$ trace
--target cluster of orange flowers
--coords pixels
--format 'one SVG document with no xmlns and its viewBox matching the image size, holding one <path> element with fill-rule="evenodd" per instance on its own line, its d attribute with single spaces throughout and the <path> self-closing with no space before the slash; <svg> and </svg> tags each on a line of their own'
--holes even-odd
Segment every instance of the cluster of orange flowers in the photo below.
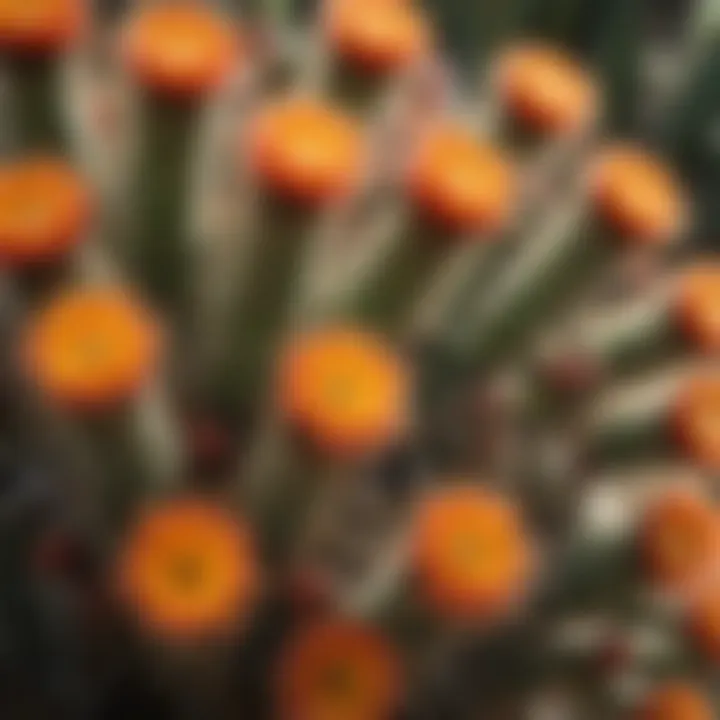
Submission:
<svg viewBox="0 0 720 720">
<path fill-rule="evenodd" d="M 223 500 L 182 494 L 141 511 L 119 543 L 114 575 L 117 596 L 145 633 L 163 642 L 193 644 L 246 631 L 276 584 L 263 567 L 259 528 Z M 412 514 L 407 586 L 415 611 L 443 626 L 479 630 L 508 619 L 524 605 L 545 571 L 541 550 L 517 501 L 500 492 L 465 480 L 439 483 L 421 496 Z M 302 333 L 281 350 L 271 394 L 285 426 L 328 465 L 356 465 L 409 438 L 415 421 L 413 369 L 382 334 L 344 322 Z M 80 287 L 72 284 L 35 309 L 20 344 L 21 367 L 44 398 L 67 414 L 94 420 L 127 407 L 162 375 L 165 345 L 160 322 L 125 286 Z M 402 704 L 408 687 L 404 661 L 388 630 L 332 613 L 304 624 L 288 642 L 277 664 L 278 715 L 289 720 L 384 720 Z M 368 172 L 366 138 L 356 119 L 320 99 L 292 96 L 265 103 L 242 134 L 242 153 L 261 189 L 303 207 L 324 209 L 359 192 Z M 408 161 L 404 189 L 409 203 L 421 219 L 453 236 L 492 239 L 509 226 L 522 196 L 521 180 L 506 157 L 451 119 L 431 126 Z M 100 209 L 88 182 L 68 161 L 44 154 L 0 163 L 0 265 L 23 281 L 64 262 L 89 240 Z M 643 578 L 654 588 L 680 598 L 686 607 L 688 636 L 711 662 L 720 662 L 720 517 L 716 505 L 702 496 L 672 491 L 660 495 L 641 516 L 636 540 Z M 133 79 L 145 90 L 183 101 L 207 95 L 226 81 L 247 49 L 229 24 L 201 5 L 182 2 L 153 4 L 132 14 L 122 36 L 122 56 Z M 639 149 L 619 145 L 606 152 L 593 168 L 591 195 L 598 214 L 620 239 L 643 245 L 664 244 L 686 224 L 687 204 L 668 168 Z M 598 112 L 595 85 L 567 57 L 552 49 L 531 45 L 508 53 L 499 76 L 500 94 L 512 114 L 536 132 L 556 136 L 585 129 Z M 377 76 L 389 76 L 427 56 L 432 44 L 430 26 L 421 12 L 401 0 L 337 0 L 328 3 L 324 21 L 328 43 L 342 60 Z M 88 30 L 87 6 L 79 0 L 0 0 L 0 48 L 9 53 L 51 54 L 67 48 Z M 672 422 L 696 465 L 717 470 L 720 462 L 720 380 L 715 369 L 708 379 L 694 384 L 678 401 Z M 709 264 L 690 274 L 678 301 L 678 316 L 706 353 L 715 357 L 720 346 L 718 267 Z M 699 690 L 670 682 L 649 693 L 636 710 L 639 720 L 709 720 L 715 715 Z"/>
</svg>

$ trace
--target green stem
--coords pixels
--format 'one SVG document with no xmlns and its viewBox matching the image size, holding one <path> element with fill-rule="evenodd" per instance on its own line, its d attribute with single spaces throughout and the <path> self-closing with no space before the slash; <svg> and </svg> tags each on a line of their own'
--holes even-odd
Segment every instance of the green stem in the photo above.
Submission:
<svg viewBox="0 0 720 720">
<path fill-rule="evenodd" d="M 651 458 L 670 459 L 677 458 L 679 453 L 670 422 L 672 406 L 678 387 L 678 381 L 672 377 L 653 379 L 624 390 L 620 389 L 599 400 L 590 419 L 587 432 L 586 449 L 588 459 L 594 467 L 603 469 L 612 466 L 625 466 L 645 461 Z"/>
<path fill-rule="evenodd" d="M 264 391 L 283 332 L 289 319 L 293 300 L 297 292 L 315 230 L 316 214 L 313 210 L 288 204 L 267 196 L 258 201 L 257 215 L 249 230 L 246 247 L 240 250 L 236 277 L 229 305 L 227 338 L 220 353 L 220 367 L 215 374 L 215 400 L 235 412 L 252 412 L 256 401 Z"/>
<path fill-rule="evenodd" d="M 261 532 L 261 552 L 271 567 L 276 569 L 287 563 L 293 545 L 297 540 L 321 489 L 323 479 L 327 480 L 327 468 L 318 456 L 278 420 L 274 419 L 262 429 L 251 455 L 244 475 L 246 484 L 243 490 L 247 506 Z"/>
<path fill-rule="evenodd" d="M 13 117 L 13 135 L 14 135 L 18 152 L 42 152 L 62 153 L 67 151 L 68 144 L 67 131 L 61 111 L 61 94 L 59 85 L 61 61 L 56 56 L 45 57 L 12 57 L 7 59 Z"/>
<path fill-rule="evenodd" d="M 158 405 L 158 399 L 143 395 L 128 405 L 108 412 L 59 420 L 62 424 L 72 423 L 72 429 L 62 431 L 66 453 L 72 454 L 69 461 L 79 483 L 78 491 L 89 496 L 82 498 L 102 533 L 103 539 L 112 544 L 142 504 L 173 491 L 182 479 L 181 454 L 179 442 L 169 419 Z"/>
<path fill-rule="evenodd" d="M 368 118 L 379 109 L 383 94 L 391 82 L 383 77 L 379 77 L 371 73 L 366 73 L 340 58 L 334 58 L 330 63 L 326 92 L 333 102 L 361 118 Z"/>
<path fill-rule="evenodd" d="M 564 302 L 607 265 L 611 254 L 611 241 L 587 214 L 583 200 L 575 197 L 575 203 L 544 227 L 541 235 L 532 241 L 524 244 L 495 281 L 478 293 L 466 313 L 450 330 L 446 341 L 453 354 L 467 367 L 477 370 L 487 367 L 503 359 L 526 343 L 539 322 L 544 322 L 562 307 Z"/>
<path fill-rule="evenodd" d="M 192 163 L 199 120 L 199 107 L 185 106 L 157 97 L 144 97 L 140 111 L 138 163 L 133 186 L 131 232 L 120 252 L 125 259 L 131 275 L 152 303 L 170 318 L 176 331 L 185 328 L 191 316 L 193 261 L 188 225 L 188 208 L 191 196 Z"/>
</svg>

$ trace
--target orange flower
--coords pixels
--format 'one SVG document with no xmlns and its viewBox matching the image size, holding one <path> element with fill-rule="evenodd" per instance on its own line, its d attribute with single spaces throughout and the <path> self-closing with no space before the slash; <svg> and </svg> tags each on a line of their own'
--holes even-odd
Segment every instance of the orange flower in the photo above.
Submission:
<svg viewBox="0 0 720 720">
<path fill-rule="evenodd" d="M 515 192 L 513 170 L 495 148 L 477 142 L 472 134 L 457 126 L 435 127 L 419 145 L 410 163 L 408 182 L 410 195 L 423 214 L 427 215 L 437 222 L 458 231 L 494 231 L 506 224 L 512 211 Z"/>
<path fill-rule="evenodd" d="M 141 83 L 156 91 L 183 96 L 200 95 L 214 89 L 228 77 L 239 54 L 239 44 L 231 24 L 226 19 L 196 2 L 164 2 L 143 8 L 132 15 L 123 35 L 124 48 L 128 64 Z"/>
<path fill-rule="evenodd" d="M 370 628 L 352 622 L 337 619 L 307 626 L 286 648 L 281 657 L 277 676 L 277 700 L 280 720 L 381 720 L 392 717 L 402 699 L 403 678 L 399 659 L 385 639 Z"/>
<path fill-rule="evenodd" d="M 312 100 L 294 98 L 268 107 L 256 119 L 251 129 L 249 153 L 251 163 L 261 183 L 279 195 L 312 204 L 322 204 L 350 194 L 359 183 L 363 155 L 360 131 L 350 119 L 335 109 Z"/>
<path fill-rule="evenodd" d="M 712 505 L 703 498 L 692 493 L 675 490 L 663 493 L 648 506 L 640 522 L 639 535 L 640 551 L 646 577 L 653 584 L 670 591 L 685 593 L 693 590 L 698 582 L 706 580 L 708 574 L 715 571 L 718 561 L 720 530 L 717 514 Z"/>
<path fill-rule="evenodd" d="M 720 583 L 712 582 L 709 587 L 705 588 L 689 606 L 687 621 L 688 632 L 703 655 L 715 663 L 720 663 Z"/>
<path fill-rule="evenodd" d="M 157 329 L 143 308 L 119 289 L 82 289 L 66 291 L 44 308 L 28 329 L 24 345 L 25 356 L 30 374 L 41 390 L 54 402 L 73 409 L 88 410 L 106 409 L 122 403 L 134 395 L 148 378 L 156 364 L 159 346 Z"/>
<path fill-rule="evenodd" d="M 167 502 L 144 514 L 132 530 L 120 549 L 117 562 L 117 582 L 121 600 L 147 631 L 164 639 L 173 640 L 194 640 L 232 631 L 249 614 L 257 592 L 258 575 L 251 536 L 248 528 L 223 508 L 208 501 L 185 498 Z"/>
<path fill-rule="evenodd" d="M 0 0 L 0 50 L 6 50 L 24 52 L 57 52 L 64 49 L 78 38 L 84 27 L 87 17 L 87 6 L 85 0 Z"/>
<path fill-rule="evenodd" d="M 345 328 L 314 331 L 298 338 L 282 358 L 279 375 L 279 400 L 284 417 L 324 451 L 337 455 L 370 453 L 383 448 L 397 439 L 407 427 L 409 406 L 409 372 L 381 339 L 363 331 Z"/>
<path fill-rule="evenodd" d="M 336 55 L 344 61 L 367 72 L 387 75 L 402 70 L 426 55 L 430 45 L 430 27 L 424 15 L 409 3 L 380 0 L 331 0 L 327 8 L 325 25 L 328 41 Z"/>
<path fill-rule="evenodd" d="M 678 396 L 674 409 L 672 420 L 675 433 L 692 462 L 708 469 L 713 472 L 720 470 L 720 373 L 712 372 L 695 375 L 684 385 Z"/>
<path fill-rule="evenodd" d="M 685 197 L 679 182 L 670 169 L 658 159 L 636 147 L 628 146 L 615 146 L 605 150 L 598 159 L 594 170 L 592 191 L 601 218 L 626 241 L 641 244 L 664 244 L 674 239 L 684 226 L 688 214 Z"/>
<path fill-rule="evenodd" d="M 518 600 L 529 583 L 532 566 L 531 549 L 517 508 L 504 498 L 484 488 L 468 485 L 458 485 L 433 491 L 423 502 L 416 520 L 414 546 L 416 575 L 422 592 L 442 616 L 467 620 L 488 620 L 499 616 Z"/>
<path fill-rule="evenodd" d="M 597 114 L 598 95 L 596 86 L 586 72 L 560 50 L 553 47 L 533 44 L 513 47 L 500 59 L 498 77 L 500 93 L 510 115 L 529 129 L 545 134 L 555 135 L 572 133 L 586 129 Z"/>
<path fill-rule="evenodd" d="M 72 250 L 85 236 L 91 217 L 91 200 L 87 186 L 74 170 L 60 159 L 34 158 L 13 162 L 0 167 L 0 263 L 15 266 L 60 259 Z"/>
<path fill-rule="evenodd" d="M 637 720 L 713 720 L 714 714 L 710 703 L 706 696 L 693 686 L 678 682 L 669 682 L 652 691 L 645 699 L 636 713 Z"/>
<path fill-rule="evenodd" d="M 682 277 L 676 305 L 677 314 L 682 327 L 701 351 L 710 355 L 720 356 L 720 262 L 709 261 L 692 267 Z"/>
</svg>

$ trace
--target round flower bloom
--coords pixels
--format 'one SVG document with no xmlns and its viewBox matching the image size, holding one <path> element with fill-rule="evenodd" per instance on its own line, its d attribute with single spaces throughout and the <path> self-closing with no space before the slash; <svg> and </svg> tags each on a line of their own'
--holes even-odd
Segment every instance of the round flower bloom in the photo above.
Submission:
<svg viewBox="0 0 720 720">
<path fill-rule="evenodd" d="M 720 262 L 709 261 L 695 264 L 683 273 L 678 290 L 676 310 L 681 327 L 692 343 L 701 352 L 708 355 L 720 356 Z"/>
<path fill-rule="evenodd" d="M 546 135 L 572 134 L 588 127 L 597 114 L 598 102 L 598 93 L 596 85 L 586 72 L 571 58 L 558 48 L 539 44 L 522 44 L 511 48 L 501 56 L 498 66 L 498 79 L 500 95 L 511 118 L 527 129 Z"/>
<path fill-rule="evenodd" d="M 117 582 L 121 600 L 143 628 L 152 634 L 169 640 L 191 640 L 228 633 L 249 615 L 258 587 L 258 572 L 250 531 L 242 521 L 232 516 L 223 507 L 198 499 L 177 499 L 160 505 L 143 515 L 120 549 L 117 565 Z"/>
<path fill-rule="evenodd" d="M 283 720 L 377 720 L 392 717 L 402 699 L 403 675 L 399 659 L 390 643 L 374 630 L 351 621 L 337 619 L 312 624 L 302 630 L 287 646 L 282 653 L 276 678 L 278 717 Z"/>
<path fill-rule="evenodd" d="M 679 682 L 673 682 L 664 684 L 650 692 L 635 713 L 636 720 L 712 720 L 714 713 L 710 702 L 706 695 L 693 686 Z"/>
<path fill-rule="evenodd" d="M 160 344 L 158 330 L 148 311 L 119 288 L 94 288 L 90 289 L 72 289 L 62 293 L 41 309 L 28 328 L 23 347 L 29 375 L 41 391 L 55 404 L 73 410 L 102 410 L 114 408 L 134 397 L 153 374 L 157 365 Z"/>
<path fill-rule="evenodd" d="M 230 75 L 240 50 L 235 31 L 228 20 L 197 2 L 161 2 L 138 10 L 130 16 L 123 35 L 125 56 L 130 69 L 140 83 L 154 91 L 177 96 L 198 96 L 213 90 Z"/>
<path fill-rule="evenodd" d="M 380 0 L 331 0 L 327 8 L 325 28 L 328 41 L 334 53 L 344 62 L 369 73 L 387 75 L 400 71 L 417 61 L 427 54 L 430 44 L 430 25 L 422 12 L 409 3 Z"/>
<path fill-rule="evenodd" d="M 84 27 L 87 17 L 87 5 L 85 0 L 0 0 L 0 52 L 4 51 L 24 53 L 52 53 L 61 51 L 78 39 Z"/>
<path fill-rule="evenodd" d="M 0 263 L 10 267 L 24 266 L 55 261 L 66 256 L 84 239 L 91 219 L 91 195 L 88 186 L 73 168 L 60 159 L 43 157 L 36 157 L 11 162 L 0 166 Z"/>
<path fill-rule="evenodd" d="M 675 434 L 692 462 L 713 472 L 720 470 L 720 373 L 712 372 L 695 375 L 683 386 L 674 404 L 672 421 Z"/>
<path fill-rule="evenodd" d="M 249 147 L 243 147 L 243 152 L 248 152 L 251 164 L 260 184 L 279 196 L 313 205 L 323 205 L 350 194 L 359 183 L 362 169 L 363 147 L 360 130 L 351 119 L 335 108 L 310 99 L 293 98 L 270 105 L 261 112 L 252 124 L 249 137 Z"/>
<path fill-rule="evenodd" d="M 653 584 L 667 590 L 685 592 L 692 590 L 697 583 L 706 580 L 709 573 L 713 572 L 717 566 L 720 535 L 720 526 L 715 509 L 707 500 L 690 492 L 675 490 L 665 492 L 652 501 L 646 509 L 640 522 L 639 531 L 640 552 L 646 577 Z"/>
<path fill-rule="evenodd" d="M 468 132 L 459 127 L 446 126 L 433 128 L 418 145 L 410 162 L 408 178 L 408 191 L 420 214 L 454 231 L 495 231 L 506 225 L 514 205 L 515 187 L 513 170 L 496 148 L 479 142 Z"/>
<path fill-rule="evenodd" d="M 592 191 L 600 219 L 624 241 L 640 244 L 657 245 L 665 244 L 674 239 L 684 226 L 688 212 L 684 195 L 679 181 L 667 165 L 639 148 L 630 146 L 616 146 L 606 149 L 597 159 L 592 180 Z"/>
<path fill-rule="evenodd" d="M 444 617 L 471 620 L 493 619 L 503 614 L 520 599 L 529 586 L 532 570 L 532 550 L 518 509 L 512 502 L 489 490 L 477 486 L 460 484 L 434 490 L 424 499 L 415 522 L 414 541 L 414 570 L 420 591 L 435 611 Z"/>
<path fill-rule="evenodd" d="M 396 441 L 408 426 L 410 382 L 408 370 L 382 339 L 364 331 L 347 328 L 335 328 L 316 331 L 299 337 L 288 349 L 281 361 L 278 383 L 280 407 L 284 417 L 317 447 L 331 454 L 363 454 L 381 450 Z"/>
</svg>

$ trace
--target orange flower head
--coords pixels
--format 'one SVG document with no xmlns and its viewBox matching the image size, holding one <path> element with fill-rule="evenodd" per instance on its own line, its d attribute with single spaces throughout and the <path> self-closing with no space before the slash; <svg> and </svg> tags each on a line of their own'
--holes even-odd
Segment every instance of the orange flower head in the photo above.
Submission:
<svg viewBox="0 0 720 720">
<path fill-rule="evenodd" d="M 598 95 L 596 85 L 584 70 L 572 59 L 555 47 L 535 44 L 527 44 L 513 47 L 501 57 L 498 70 L 499 91 L 508 113 L 516 121 L 533 132 L 551 136 L 577 133 L 587 128 L 597 115 Z"/>
<path fill-rule="evenodd" d="M 674 593 L 686 594 L 692 592 L 699 582 L 704 581 L 710 573 L 714 573 L 718 560 L 720 529 L 717 513 L 711 504 L 702 497 L 689 492 L 667 491 L 656 498 L 649 504 L 640 521 L 639 534 L 640 552 L 645 576 L 651 584 Z"/>
<path fill-rule="evenodd" d="M 720 373 L 716 371 L 696 375 L 689 379 L 680 392 L 674 410 L 673 421 L 675 433 L 689 458 L 692 462 L 713 472 L 720 470 Z"/>
<path fill-rule="evenodd" d="M 120 289 L 72 289 L 62 293 L 41 310 L 29 327 L 23 345 L 24 355 L 30 375 L 41 391 L 57 405 L 75 410 L 89 411 L 113 408 L 133 397 L 153 373 L 159 353 L 158 331 L 146 310 Z"/>
<path fill-rule="evenodd" d="M 481 487 L 461 485 L 434 490 L 422 504 L 415 524 L 414 557 L 415 572 L 421 591 L 437 612 L 447 617 L 475 621 L 491 620 L 500 616 L 520 599 L 529 584 L 532 567 L 532 553 L 518 509 L 503 497 Z"/>
<path fill-rule="evenodd" d="M 73 169 L 61 160 L 48 158 L 33 158 L 11 162 L 0 166 L 0 264 L 15 267 L 58 260 L 66 255 L 84 238 L 91 219 L 91 198 L 87 185 Z"/>
<path fill-rule="evenodd" d="M 410 3 L 381 0 L 331 0 L 328 5 L 325 20 L 325 32 L 332 50 L 342 61 L 367 73 L 386 76 L 399 72 L 418 61 L 428 53 L 431 43 L 430 26 L 424 14 Z"/>
<path fill-rule="evenodd" d="M 668 682 L 649 693 L 636 713 L 637 720 L 713 720 L 714 714 L 708 698 L 695 687 L 681 682 Z"/>
<path fill-rule="evenodd" d="M 122 37 L 126 61 L 131 71 L 141 84 L 155 92 L 184 97 L 201 96 L 215 89 L 229 76 L 240 53 L 239 43 L 230 22 L 198 2 L 184 1 L 180 2 L 164 2 L 139 9 L 129 19 Z"/>
<path fill-rule="evenodd" d="M 270 106 L 259 114 L 252 126 L 249 141 L 250 162 L 261 184 L 277 195 L 312 205 L 323 205 L 349 195 L 359 183 L 362 170 L 363 144 L 360 130 L 351 119 L 336 109 L 308 99 L 293 98 Z"/>
<path fill-rule="evenodd" d="M 278 717 L 282 720 L 376 720 L 392 717 L 401 701 L 403 680 L 399 658 L 386 640 L 374 630 L 351 621 L 337 619 L 315 623 L 303 629 L 287 646 L 281 656 L 277 676 Z"/>
<path fill-rule="evenodd" d="M 85 25 L 87 18 L 87 5 L 85 0 L 0 0 L 0 51 L 27 53 L 54 53 L 62 51 L 78 39 Z"/>
<path fill-rule="evenodd" d="M 623 241 L 646 245 L 663 245 L 669 243 L 680 233 L 686 222 L 688 211 L 683 191 L 679 182 L 668 166 L 639 148 L 628 146 L 617 146 L 605 150 L 597 160 L 592 178 L 592 192 L 599 216 Z"/>
<path fill-rule="evenodd" d="M 720 263 L 711 261 L 691 267 L 682 277 L 676 304 L 677 315 L 682 328 L 700 352 L 714 356 L 720 356 Z"/>
<path fill-rule="evenodd" d="M 422 214 L 453 231 L 495 231 L 506 225 L 513 209 L 515 192 L 515 178 L 511 167 L 496 148 L 479 142 L 468 132 L 459 127 L 445 126 L 433 128 L 419 144 L 410 162 L 408 181 L 409 195 Z"/>
<path fill-rule="evenodd" d="M 410 389 L 409 372 L 401 361 L 381 339 L 365 331 L 344 328 L 319 330 L 300 336 L 290 347 L 281 360 L 279 376 L 279 400 L 283 416 L 318 448 L 333 455 L 361 455 L 383 449 L 399 438 L 407 427 Z"/>
<path fill-rule="evenodd" d="M 204 500 L 181 498 L 159 505 L 142 516 L 123 543 L 117 558 L 117 584 L 121 601 L 148 633 L 166 640 L 192 641 L 232 632 L 250 613 L 258 588 L 258 573 L 251 535 L 246 525 L 220 506 Z"/>
<path fill-rule="evenodd" d="M 716 664 L 720 664 L 720 582 L 711 582 L 689 606 L 687 621 L 688 633 L 703 656 Z"/>
</svg>

